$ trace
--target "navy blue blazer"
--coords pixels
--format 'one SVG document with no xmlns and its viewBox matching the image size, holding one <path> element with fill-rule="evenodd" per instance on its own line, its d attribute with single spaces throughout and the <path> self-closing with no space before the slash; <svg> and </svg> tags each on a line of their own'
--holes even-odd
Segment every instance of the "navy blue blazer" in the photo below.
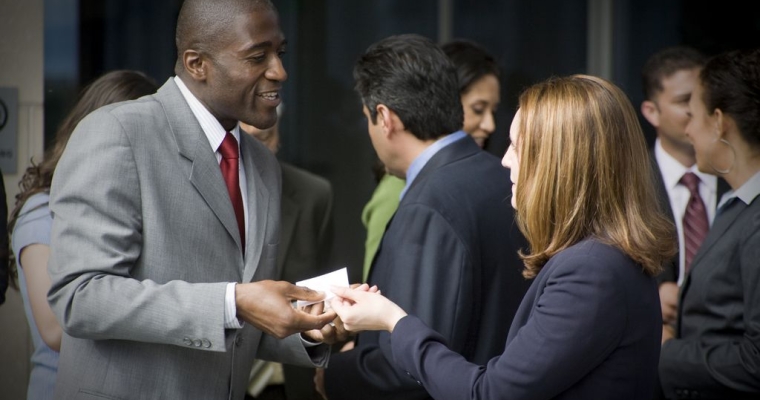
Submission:
<svg viewBox="0 0 760 400">
<path fill-rule="evenodd" d="M 379 286 L 384 295 L 420 318 L 447 338 L 453 350 L 475 363 L 484 363 L 502 352 L 512 319 L 531 282 L 521 276 L 523 265 L 516 252 L 524 245 L 524 239 L 517 228 L 510 203 L 511 185 L 508 172 L 495 156 L 482 151 L 469 136 L 443 148 L 430 159 L 407 191 L 385 233 L 371 268 L 368 281 Z M 358 335 L 355 350 L 332 354 L 329 366 L 325 371 L 325 389 L 330 400 L 429 399 L 428 393 L 392 362 L 389 332 L 363 332 Z"/>
<path fill-rule="evenodd" d="M 411 315 L 399 320 L 391 336 L 392 352 L 395 363 L 427 389 L 431 396 L 438 400 L 451 399 L 624 399 L 639 400 L 651 398 L 655 390 L 661 331 L 661 319 L 658 293 L 655 279 L 645 274 L 640 266 L 617 249 L 594 239 L 587 239 L 557 254 L 542 268 L 525 297 L 512 324 L 503 354 L 492 359 L 485 366 L 472 364 L 448 348 L 443 337 Z"/>
</svg>

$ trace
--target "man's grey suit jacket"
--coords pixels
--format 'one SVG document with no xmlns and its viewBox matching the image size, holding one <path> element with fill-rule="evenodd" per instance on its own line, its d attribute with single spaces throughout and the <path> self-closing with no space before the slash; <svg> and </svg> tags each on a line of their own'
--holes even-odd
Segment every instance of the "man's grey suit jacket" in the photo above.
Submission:
<svg viewBox="0 0 760 400">
<path fill-rule="evenodd" d="M 51 208 L 54 218 L 49 269 L 52 281 L 49 301 L 64 330 L 56 393 L 56 398 L 183 399 L 242 399 L 254 357 L 306 365 L 313 365 L 297 334 L 279 341 L 246 324 L 241 330 L 224 329 L 225 288 L 228 282 L 246 282 L 275 278 L 280 224 L 280 172 L 277 161 L 266 147 L 247 135 L 241 135 L 241 161 L 246 173 L 248 196 L 248 233 L 243 257 L 235 216 L 213 149 L 172 78 L 154 95 L 101 108 L 84 119 L 75 130 L 58 165 L 51 191 Z"/>
</svg>

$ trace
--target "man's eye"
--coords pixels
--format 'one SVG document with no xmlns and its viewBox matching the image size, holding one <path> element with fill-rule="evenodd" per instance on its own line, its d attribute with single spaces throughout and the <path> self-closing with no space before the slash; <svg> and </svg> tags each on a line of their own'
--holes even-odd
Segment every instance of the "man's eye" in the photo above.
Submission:
<svg viewBox="0 0 760 400">
<path fill-rule="evenodd" d="M 266 54 L 262 54 L 260 55 L 256 55 L 249 57 L 249 60 L 258 63 L 262 62 L 266 60 Z"/>
</svg>

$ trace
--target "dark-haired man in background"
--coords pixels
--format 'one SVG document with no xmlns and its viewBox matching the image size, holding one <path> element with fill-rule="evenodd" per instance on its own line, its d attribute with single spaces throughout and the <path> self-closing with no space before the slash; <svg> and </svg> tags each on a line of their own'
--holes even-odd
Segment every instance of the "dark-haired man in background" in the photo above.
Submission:
<svg viewBox="0 0 760 400">
<path fill-rule="evenodd" d="M 379 287 L 386 296 L 445 336 L 450 346 L 470 361 L 483 364 L 503 350 L 511 319 L 504 317 L 503 305 L 512 294 L 508 289 L 510 280 L 521 279 L 522 264 L 516 258 L 518 240 L 509 236 L 514 216 L 509 202 L 510 190 L 509 171 L 503 168 L 497 158 L 481 150 L 472 138 L 462 132 L 463 114 L 455 68 L 441 49 L 428 39 L 415 35 L 401 35 L 387 38 L 371 46 L 360 59 L 354 69 L 357 90 L 362 100 L 371 141 L 379 157 L 391 174 L 406 180 L 399 207 L 388 226 L 369 272 L 368 282 Z M 318 372 L 315 380 L 320 391 L 329 399 L 422 399 L 430 397 L 422 386 L 392 364 L 388 332 L 366 332 L 358 335 L 355 349 L 333 355 L 330 367 Z"/>
<path fill-rule="evenodd" d="M 642 83 L 645 99 L 641 105 L 641 113 L 655 129 L 657 137 L 652 151 L 653 163 L 656 174 L 660 203 L 671 217 L 677 229 L 679 250 L 671 263 L 667 264 L 658 278 L 664 329 L 672 329 L 676 319 L 679 287 L 688 270 L 691 259 L 696 253 L 715 215 L 716 207 L 721 197 L 728 189 L 726 182 L 716 176 L 700 172 L 696 165 L 695 151 L 685 132 L 690 117 L 688 104 L 702 68 L 705 62 L 705 56 L 695 49 L 683 46 L 664 48 L 650 56 L 642 70 Z M 686 226 L 704 228 L 700 230 L 684 229 Z M 690 210 L 697 202 L 701 202 L 703 206 Z"/>
</svg>

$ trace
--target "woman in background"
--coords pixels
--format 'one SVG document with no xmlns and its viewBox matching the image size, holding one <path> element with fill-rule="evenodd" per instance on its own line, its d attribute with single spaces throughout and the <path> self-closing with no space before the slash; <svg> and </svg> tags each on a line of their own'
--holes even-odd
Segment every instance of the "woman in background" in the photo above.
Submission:
<svg viewBox="0 0 760 400">
<path fill-rule="evenodd" d="M 393 360 L 437 399 L 649 399 L 655 391 L 661 331 L 661 318 L 658 291 L 654 276 L 675 252 L 675 229 L 658 208 L 647 150 L 636 113 L 625 94 L 613 84 L 596 77 L 579 75 L 553 79 L 534 85 L 522 94 L 510 131 L 511 144 L 502 163 L 510 169 L 513 188 L 512 204 L 516 211 L 518 224 L 531 246 L 523 256 L 526 277 L 535 278 L 512 323 L 503 354 L 490 360 L 486 366 L 472 364 L 447 347 L 443 337 L 378 293 L 366 292 L 367 284 L 358 289 L 336 288 L 332 306 L 349 330 L 389 330 Z"/>
<path fill-rule="evenodd" d="M 494 114 L 500 101 L 499 66 L 490 54 L 478 44 L 465 40 L 455 40 L 441 46 L 456 68 L 461 99 L 464 111 L 464 121 L 462 130 L 473 138 L 480 148 L 484 148 L 487 139 L 495 130 Z M 373 168 L 378 184 L 370 200 L 365 206 L 362 213 L 362 221 L 367 231 L 362 280 L 366 281 L 373 260 L 388 223 L 398 207 L 400 195 L 405 185 L 405 181 L 386 173 L 384 165 L 379 160 Z"/>
<path fill-rule="evenodd" d="M 659 366 L 660 380 L 665 396 L 669 398 L 738 399 L 756 399 L 760 397 L 760 49 L 736 51 L 714 57 L 703 67 L 689 103 L 691 117 L 685 132 L 694 146 L 699 171 L 723 177 L 732 190 L 724 195 L 718 206 L 714 222 L 693 260 L 681 288 L 678 312 L 678 327 L 675 336 L 668 330 L 663 331 L 663 343 Z"/>
<path fill-rule="evenodd" d="M 28 167 L 19 184 L 21 191 L 16 197 L 15 207 L 10 216 L 11 247 L 14 255 L 20 290 L 34 346 L 34 351 L 31 358 L 32 367 L 27 394 L 28 399 L 49 399 L 53 397 L 62 331 L 47 301 L 47 294 L 51 285 L 47 270 L 52 222 L 52 216 L 48 207 L 50 187 L 57 163 L 75 127 L 86 115 L 100 107 L 117 102 L 134 99 L 155 92 L 158 86 L 149 78 L 140 72 L 124 70 L 110 72 L 100 77 L 85 88 L 75 106 L 64 120 L 56 134 L 54 145 L 45 154 L 42 162 Z"/>
</svg>

